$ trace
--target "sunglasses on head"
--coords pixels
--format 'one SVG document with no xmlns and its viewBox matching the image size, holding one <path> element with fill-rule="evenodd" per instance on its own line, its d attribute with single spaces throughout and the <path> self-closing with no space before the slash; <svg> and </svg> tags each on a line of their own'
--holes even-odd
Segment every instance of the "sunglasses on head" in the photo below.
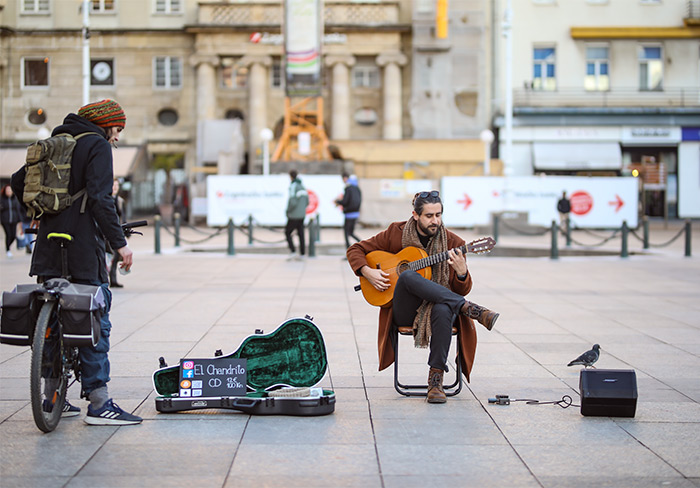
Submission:
<svg viewBox="0 0 700 488">
<path fill-rule="evenodd" d="M 426 191 L 420 192 L 415 194 L 414 199 L 419 198 L 424 199 L 431 198 L 435 198 L 439 197 L 439 191 L 435 190 L 431 191 Z"/>
</svg>

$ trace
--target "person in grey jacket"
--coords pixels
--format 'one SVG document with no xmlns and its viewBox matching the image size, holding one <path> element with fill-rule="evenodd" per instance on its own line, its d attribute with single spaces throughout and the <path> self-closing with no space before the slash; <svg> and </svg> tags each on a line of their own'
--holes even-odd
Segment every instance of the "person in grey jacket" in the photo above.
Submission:
<svg viewBox="0 0 700 488">
<path fill-rule="evenodd" d="M 306 209 L 309 202 L 308 193 L 298 175 L 297 170 L 290 170 L 289 175 L 291 180 L 286 214 L 288 220 L 285 229 L 285 233 L 289 249 L 291 254 L 290 259 L 301 259 L 305 254 L 304 220 L 306 213 Z M 299 253 L 298 255 L 291 236 L 295 230 L 299 238 Z"/>
</svg>

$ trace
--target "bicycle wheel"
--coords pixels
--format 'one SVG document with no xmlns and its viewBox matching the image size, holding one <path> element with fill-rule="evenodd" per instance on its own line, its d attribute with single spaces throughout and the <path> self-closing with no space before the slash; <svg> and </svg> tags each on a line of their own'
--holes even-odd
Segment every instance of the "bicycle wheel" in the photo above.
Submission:
<svg viewBox="0 0 700 488">
<path fill-rule="evenodd" d="M 53 431 L 57 426 L 60 420 L 65 400 L 68 379 L 64 373 L 63 364 L 64 349 L 55 310 L 56 312 L 57 301 L 48 301 L 42 305 L 36 324 L 32 347 L 30 381 L 30 387 L 32 411 L 35 422 L 38 428 L 46 433 Z"/>
</svg>

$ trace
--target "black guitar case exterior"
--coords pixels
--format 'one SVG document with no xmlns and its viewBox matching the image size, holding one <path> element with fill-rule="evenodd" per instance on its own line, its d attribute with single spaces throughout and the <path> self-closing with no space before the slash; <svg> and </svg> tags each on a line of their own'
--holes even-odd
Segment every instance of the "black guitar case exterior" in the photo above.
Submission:
<svg viewBox="0 0 700 488">
<path fill-rule="evenodd" d="M 180 366 L 165 366 L 153 372 L 153 384 L 158 395 L 155 401 L 157 411 L 164 413 L 216 408 L 236 410 L 254 415 L 320 416 L 333 413 L 335 408 L 335 395 L 333 391 L 315 387 L 323 378 L 327 369 L 327 356 L 322 334 L 310 317 L 288 319 L 271 333 L 265 334 L 261 331 L 244 339 L 236 351 L 226 356 L 220 355 L 216 357 L 245 359 L 247 364 L 246 393 L 238 396 L 180 397 Z"/>
</svg>

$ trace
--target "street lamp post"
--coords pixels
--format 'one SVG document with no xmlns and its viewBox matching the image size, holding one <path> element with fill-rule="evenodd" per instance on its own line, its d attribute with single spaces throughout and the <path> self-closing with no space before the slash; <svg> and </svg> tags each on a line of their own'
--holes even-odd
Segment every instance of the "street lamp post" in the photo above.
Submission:
<svg viewBox="0 0 700 488">
<path fill-rule="evenodd" d="M 260 137 L 262 141 L 263 167 L 263 175 L 267 176 L 269 173 L 270 160 L 269 145 L 270 141 L 273 139 L 274 135 L 272 130 L 268 128 L 263 128 L 260 133 Z"/>
<path fill-rule="evenodd" d="M 83 26 L 82 30 L 83 38 L 82 43 L 83 47 L 82 54 L 82 95 L 83 105 L 87 105 L 90 100 L 90 45 L 89 40 L 90 36 L 89 27 L 89 14 L 91 6 L 91 0 L 83 0 L 82 5 L 82 10 Z"/>
<path fill-rule="evenodd" d="M 486 129 L 480 132 L 480 140 L 484 143 L 484 153 L 483 168 L 483 172 L 485 176 L 490 176 L 490 146 L 494 139 L 494 135 L 492 131 L 488 129 Z"/>
<path fill-rule="evenodd" d="M 507 177 L 511 172 L 512 158 L 512 136 L 513 114 L 512 66 L 512 5 L 511 0 L 507 0 L 502 27 L 503 33 L 505 40 L 505 132 L 505 148 L 503 160 L 504 164 L 504 173 Z"/>
</svg>

